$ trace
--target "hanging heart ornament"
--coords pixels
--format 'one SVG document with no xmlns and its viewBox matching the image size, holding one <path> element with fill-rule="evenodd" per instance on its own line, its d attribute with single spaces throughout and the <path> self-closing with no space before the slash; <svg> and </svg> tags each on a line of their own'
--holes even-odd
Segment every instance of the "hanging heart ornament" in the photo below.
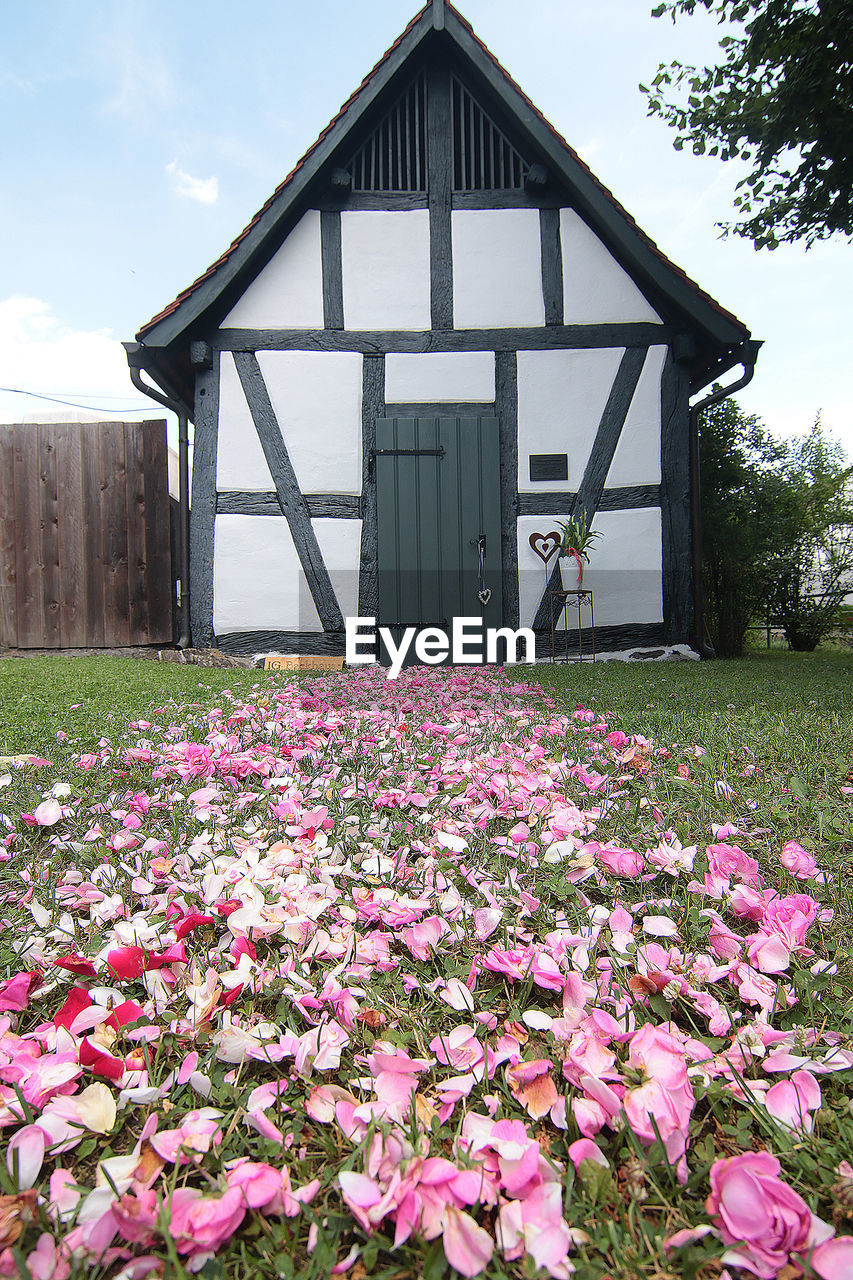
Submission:
<svg viewBox="0 0 853 1280">
<path fill-rule="evenodd" d="M 529 538 L 529 544 L 534 552 L 546 565 L 561 545 L 562 539 L 561 534 L 555 530 L 545 534 L 539 533 L 532 533 Z"/>
<path fill-rule="evenodd" d="M 492 595 L 491 589 L 485 588 L 478 591 L 478 598 L 481 604 L 484 606 L 488 605 Z"/>
</svg>

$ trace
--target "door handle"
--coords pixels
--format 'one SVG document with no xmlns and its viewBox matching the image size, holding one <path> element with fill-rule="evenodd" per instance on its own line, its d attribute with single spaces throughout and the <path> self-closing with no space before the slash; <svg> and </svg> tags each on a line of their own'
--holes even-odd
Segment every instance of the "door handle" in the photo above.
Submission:
<svg viewBox="0 0 853 1280">
<path fill-rule="evenodd" d="M 482 532 L 476 540 L 472 540 L 472 544 L 476 545 L 478 553 L 478 599 L 484 607 L 488 605 L 492 594 L 491 589 L 486 585 L 485 578 L 486 554 L 486 535 Z"/>
</svg>

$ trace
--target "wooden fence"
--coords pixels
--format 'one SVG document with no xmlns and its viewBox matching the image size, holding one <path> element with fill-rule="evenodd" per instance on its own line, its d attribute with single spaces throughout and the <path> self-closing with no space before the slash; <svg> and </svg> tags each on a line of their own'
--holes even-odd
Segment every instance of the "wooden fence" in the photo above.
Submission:
<svg viewBox="0 0 853 1280">
<path fill-rule="evenodd" d="M 0 647 L 35 648 L 120 647 L 172 642 L 173 587 L 165 421 L 6 425 L 0 427 Z"/>
</svg>

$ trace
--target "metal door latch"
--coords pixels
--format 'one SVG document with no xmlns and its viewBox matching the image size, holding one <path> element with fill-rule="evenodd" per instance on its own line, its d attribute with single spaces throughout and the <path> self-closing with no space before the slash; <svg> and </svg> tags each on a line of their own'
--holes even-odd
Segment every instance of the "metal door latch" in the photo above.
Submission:
<svg viewBox="0 0 853 1280">
<path fill-rule="evenodd" d="M 411 449 L 413 448 L 375 448 L 370 451 L 371 457 L 384 456 L 421 456 L 428 455 L 441 457 L 445 456 L 445 448 L 442 446 L 435 448 Z"/>
</svg>

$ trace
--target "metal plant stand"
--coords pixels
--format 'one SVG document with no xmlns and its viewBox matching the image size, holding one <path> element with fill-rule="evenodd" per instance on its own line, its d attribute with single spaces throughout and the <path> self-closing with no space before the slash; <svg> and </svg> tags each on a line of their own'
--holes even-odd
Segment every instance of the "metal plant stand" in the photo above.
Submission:
<svg viewBox="0 0 853 1280">
<path fill-rule="evenodd" d="M 565 661 L 574 660 L 574 656 L 569 654 L 568 641 L 568 610 L 571 605 L 577 608 L 578 622 L 578 646 L 577 661 L 596 661 L 594 602 L 592 589 L 584 588 L 567 589 L 563 588 L 549 589 L 550 575 L 549 562 L 560 553 L 562 535 L 557 529 L 546 533 L 534 532 L 529 537 L 529 545 L 537 557 L 543 562 L 545 575 L 545 592 L 549 607 L 551 650 L 551 663 L 556 662 L 556 624 L 562 616 L 564 623 L 564 647 Z M 592 648 L 590 658 L 585 658 L 583 648 L 583 630 L 582 607 L 588 605 L 590 612 L 589 630 Z"/>
<path fill-rule="evenodd" d="M 552 665 L 557 659 L 556 646 L 557 624 L 562 617 L 564 624 L 564 660 L 596 661 L 594 598 L 592 589 L 583 588 L 571 589 L 553 589 L 549 594 L 549 605 Z M 568 624 L 570 607 L 577 608 L 578 655 L 570 655 L 568 638 L 569 630 Z M 589 606 L 590 616 L 588 629 L 591 641 L 591 655 L 585 658 L 583 645 L 584 635 L 582 608 Z"/>
</svg>

